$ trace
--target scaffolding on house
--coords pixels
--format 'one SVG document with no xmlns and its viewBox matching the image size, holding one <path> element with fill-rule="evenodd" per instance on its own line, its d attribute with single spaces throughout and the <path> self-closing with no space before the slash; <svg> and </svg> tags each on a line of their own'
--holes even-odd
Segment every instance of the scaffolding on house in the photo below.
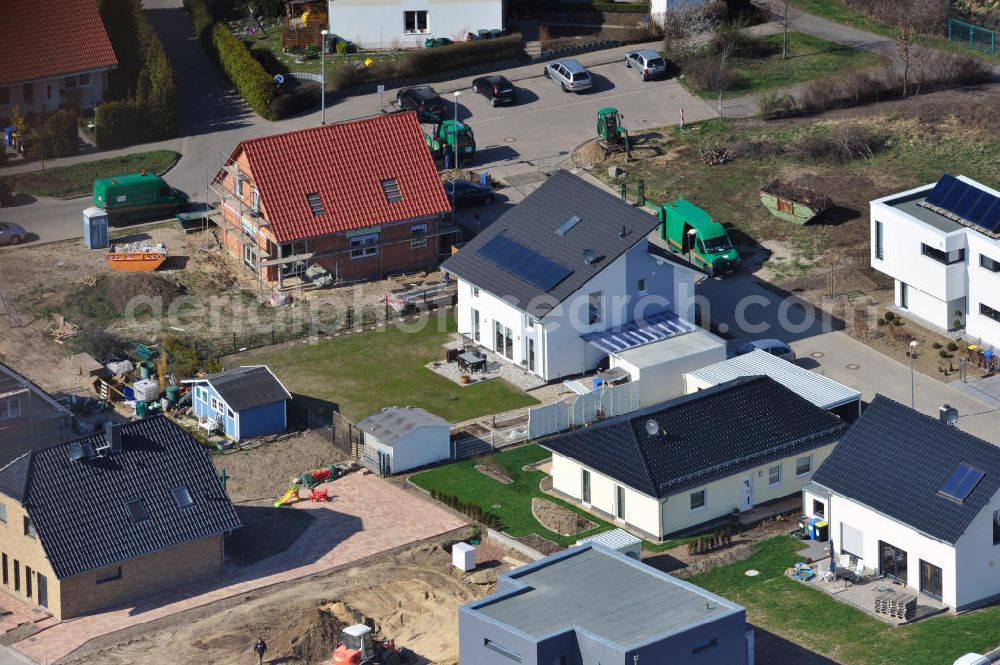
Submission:
<svg viewBox="0 0 1000 665">
<path fill-rule="evenodd" d="M 258 240 L 261 230 L 269 226 L 261 211 L 258 191 L 250 173 L 241 170 L 237 161 L 225 153 L 220 153 L 220 166 L 208 186 L 219 198 L 219 205 L 210 216 L 224 234 L 222 242 L 228 253 L 230 246 L 228 239 L 229 234 L 238 234 L 242 250 L 242 256 L 237 258 L 244 270 L 253 273 L 256 280 L 258 298 L 263 299 L 267 284 L 263 273 L 263 261 L 272 258 L 266 247 L 261 247 Z M 227 210 L 238 221 L 240 228 L 236 230 L 226 214 Z M 230 187 L 225 183 L 230 178 Z"/>
</svg>

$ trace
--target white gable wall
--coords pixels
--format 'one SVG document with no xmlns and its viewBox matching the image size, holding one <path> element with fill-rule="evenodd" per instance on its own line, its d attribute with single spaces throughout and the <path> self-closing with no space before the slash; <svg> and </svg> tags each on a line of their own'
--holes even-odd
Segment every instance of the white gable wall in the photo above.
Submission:
<svg viewBox="0 0 1000 665">
<path fill-rule="evenodd" d="M 955 606 L 961 609 L 1000 594 L 1000 545 L 993 544 L 993 512 L 1000 509 L 1000 493 L 998 493 L 976 517 L 956 544 L 955 549 L 957 556 L 956 569 L 962 572 L 957 581 L 956 600 Z"/>
<path fill-rule="evenodd" d="M 851 499 L 833 493 L 828 508 L 827 520 L 830 525 L 830 534 L 838 554 L 841 550 L 841 524 L 845 523 L 863 532 L 863 552 L 850 552 L 863 558 L 866 568 L 878 571 L 880 567 L 879 554 L 879 540 L 907 551 L 907 585 L 914 591 L 919 591 L 920 559 L 942 568 L 942 602 L 954 608 L 958 603 L 956 575 L 957 566 L 955 549 L 951 545 L 923 534 Z M 971 575 L 970 584 L 979 584 L 978 575 Z"/>
<path fill-rule="evenodd" d="M 390 48 L 397 45 L 403 48 L 423 48 L 424 40 L 430 37 L 463 41 L 468 32 L 477 34 L 480 29 L 504 29 L 503 0 L 328 0 L 329 29 L 331 33 L 343 39 L 368 48 Z M 415 33 L 405 33 L 404 15 L 405 11 L 426 11 L 427 22 L 426 31 Z"/>
<path fill-rule="evenodd" d="M 365 432 L 365 446 L 388 453 L 391 460 L 390 471 L 394 474 L 450 458 L 450 449 L 449 426 L 437 426 L 425 425 L 416 428 L 390 445 L 383 444 L 372 434 Z"/>
</svg>

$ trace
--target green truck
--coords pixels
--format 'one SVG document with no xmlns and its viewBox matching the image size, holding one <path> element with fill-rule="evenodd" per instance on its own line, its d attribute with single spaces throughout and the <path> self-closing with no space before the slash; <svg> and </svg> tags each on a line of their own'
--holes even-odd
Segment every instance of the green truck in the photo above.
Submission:
<svg viewBox="0 0 1000 665">
<path fill-rule="evenodd" d="M 122 225 L 136 220 L 169 216 L 187 210 L 189 206 L 188 196 L 170 186 L 158 175 L 143 171 L 142 172 L 113 177 L 96 179 L 93 188 L 93 206 L 107 211 L 111 224 Z"/>
<path fill-rule="evenodd" d="M 452 156 L 456 140 L 460 158 L 470 159 L 474 156 L 476 149 L 474 134 L 471 128 L 463 122 L 454 120 L 443 120 L 434 126 L 432 133 L 424 133 L 425 140 L 434 159 L 444 159 L 445 147 Z"/>
<path fill-rule="evenodd" d="M 704 270 L 711 276 L 733 272 L 739 268 L 740 260 L 738 251 L 732 243 L 724 226 L 705 211 L 683 198 L 673 202 L 659 205 L 646 200 L 646 205 L 654 209 L 661 222 L 660 233 L 672 252 L 684 254 L 692 264 Z"/>
</svg>

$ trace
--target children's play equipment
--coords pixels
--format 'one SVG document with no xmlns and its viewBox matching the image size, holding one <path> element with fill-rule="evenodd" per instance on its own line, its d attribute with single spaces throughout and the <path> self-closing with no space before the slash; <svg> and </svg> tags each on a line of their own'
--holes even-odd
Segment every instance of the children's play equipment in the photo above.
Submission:
<svg viewBox="0 0 1000 665">
<path fill-rule="evenodd" d="M 298 479 L 297 482 L 309 489 L 311 489 L 323 483 L 335 480 L 345 473 L 345 470 L 335 465 L 329 465 L 329 466 L 316 470 L 304 472 Z"/>
<path fill-rule="evenodd" d="M 283 496 L 278 501 L 274 503 L 274 507 L 282 507 L 296 502 L 300 500 L 299 491 L 299 486 L 296 484 L 292 484 Z"/>
<path fill-rule="evenodd" d="M 322 489 L 317 489 L 312 491 L 309 498 L 310 502 L 325 502 L 329 500 L 329 490 L 326 488 Z"/>
</svg>

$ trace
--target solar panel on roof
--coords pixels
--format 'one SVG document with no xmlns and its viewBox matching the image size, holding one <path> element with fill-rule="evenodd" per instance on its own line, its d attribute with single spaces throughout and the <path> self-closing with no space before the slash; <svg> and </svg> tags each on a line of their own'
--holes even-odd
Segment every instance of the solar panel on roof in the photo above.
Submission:
<svg viewBox="0 0 1000 665">
<path fill-rule="evenodd" d="M 476 251 L 477 255 L 487 260 L 506 272 L 544 291 L 549 291 L 571 274 L 571 270 L 535 251 L 501 234 L 494 237 Z"/>
<path fill-rule="evenodd" d="M 991 233 L 996 233 L 1000 228 L 1000 198 L 971 184 L 959 180 L 948 174 L 944 174 L 926 198 L 926 203 L 955 215 L 972 224 L 980 227 Z"/>
<path fill-rule="evenodd" d="M 949 479 L 941 489 L 939 493 L 961 502 L 965 500 L 971 492 L 984 476 L 984 472 L 966 463 L 961 463 Z"/>
</svg>

